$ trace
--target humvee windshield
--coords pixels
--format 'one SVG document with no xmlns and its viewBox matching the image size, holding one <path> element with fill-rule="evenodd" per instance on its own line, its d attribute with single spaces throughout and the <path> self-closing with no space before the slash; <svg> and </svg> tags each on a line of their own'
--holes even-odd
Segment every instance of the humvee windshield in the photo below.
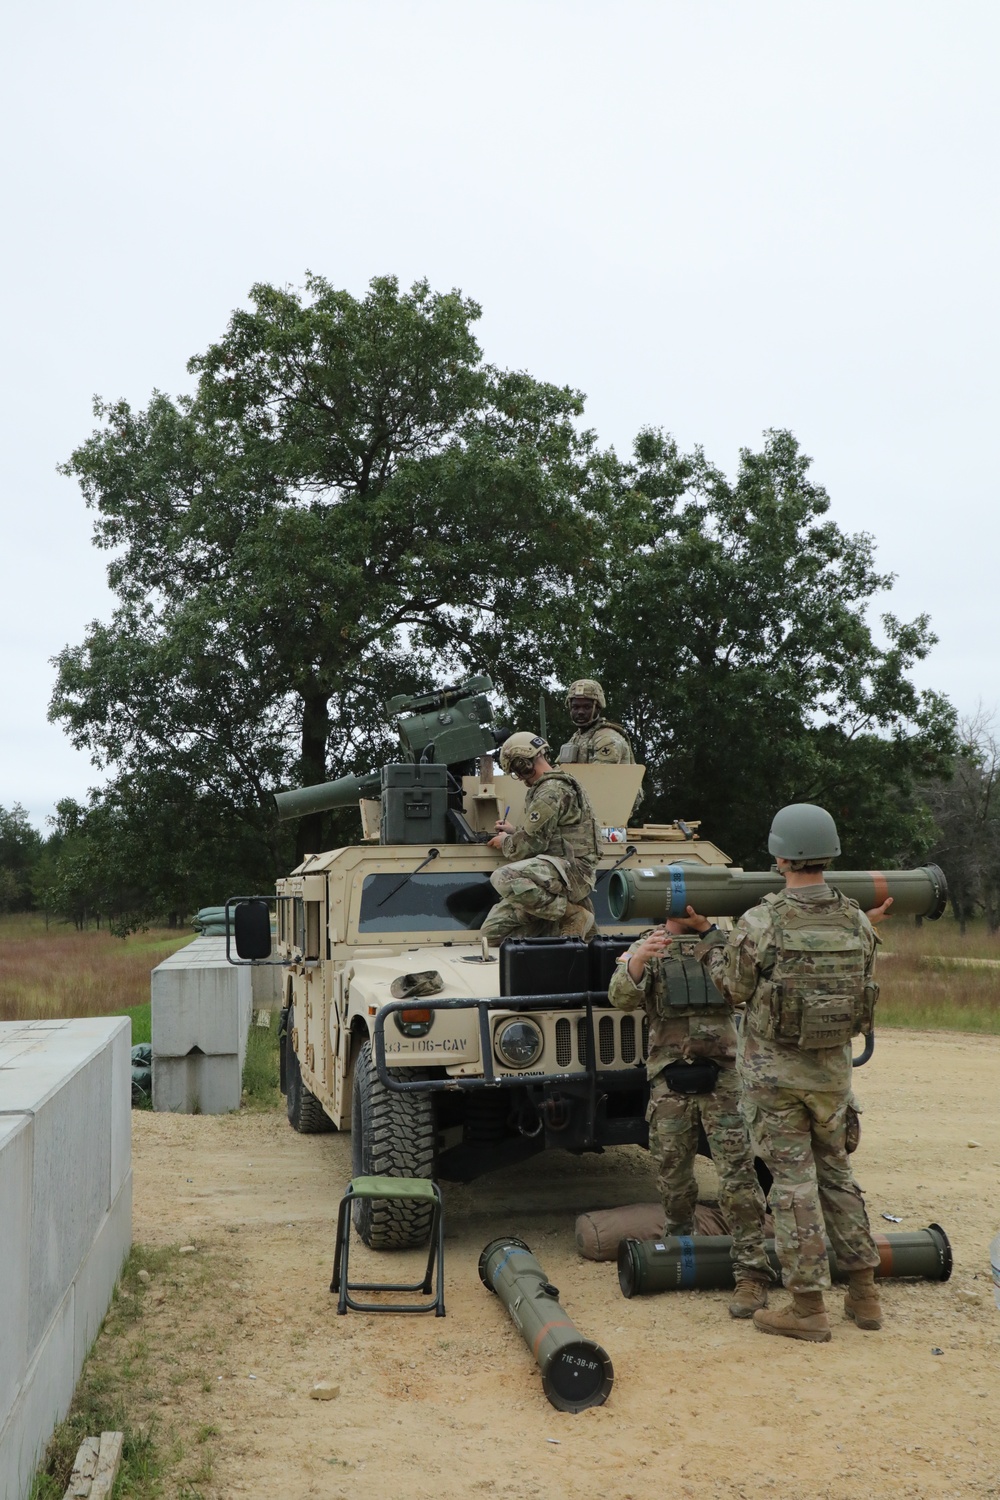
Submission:
<svg viewBox="0 0 1000 1500">
<path fill-rule="evenodd" d="M 402 883 L 399 873 L 367 875 L 363 882 L 358 933 L 397 931 L 477 931 L 499 896 L 482 872 L 415 873 Z M 608 881 L 605 874 L 591 895 L 599 927 L 641 931 L 647 922 L 621 923 L 612 918 L 607 901 Z"/>
</svg>

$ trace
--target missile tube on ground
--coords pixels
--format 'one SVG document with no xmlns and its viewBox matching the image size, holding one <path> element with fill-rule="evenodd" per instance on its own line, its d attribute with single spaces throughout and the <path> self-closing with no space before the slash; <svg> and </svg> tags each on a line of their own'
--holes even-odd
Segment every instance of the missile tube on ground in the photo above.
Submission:
<svg viewBox="0 0 1000 1500">
<path fill-rule="evenodd" d="M 731 1236 L 692 1236 L 643 1240 L 623 1239 L 618 1250 L 618 1277 L 624 1297 L 677 1290 L 726 1289 L 734 1285 Z M 872 1235 L 881 1260 L 875 1275 L 881 1279 L 912 1277 L 936 1281 L 949 1280 L 952 1268 L 952 1254 L 947 1235 L 940 1225 L 934 1224 L 920 1231 Z M 828 1243 L 831 1280 L 846 1281 L 849 1273 L 841 1269 Z M 780 1268 L 772 1238 L 764 1243 L 771 1267 L 780 1279 Z"/>
<path fill-rule="evenodd" d="M 684 915 L 688 906 L 705 917 L 737 917 L 759 903 L 765 895 L 783 890 L 784 878 L 776 872 L 756 872 L 701 865 L 693 862 L 612 871 L 607 894 L 612 915 L 616 921 L 644 919 L 654 922 Z M 947 904 L 947 882 L 938 865 L 928 865 L 917 869 L 880 871 L 828 871 L 825 878 L 831 886 L 856 901 L 863 911 L 880 905 L 890 895 L 893 899 L 892 914 L 939 918 Z"/>
<path fill-rule="evenodd" d="M 545 1396 L 555 1408 L 573 1413 L 604 1403 L 612 1389 L 614 1374 L 611 1360 L 601 1345 L 581 1335 L 558 1301 L 559 1294 L 526 1244 L 515 1237 L 495 1239 L 484 1248 L 479 1260 L 479 1275 L 484 1287 L 498 1295 L 539 1367 Z"/>
</svg>

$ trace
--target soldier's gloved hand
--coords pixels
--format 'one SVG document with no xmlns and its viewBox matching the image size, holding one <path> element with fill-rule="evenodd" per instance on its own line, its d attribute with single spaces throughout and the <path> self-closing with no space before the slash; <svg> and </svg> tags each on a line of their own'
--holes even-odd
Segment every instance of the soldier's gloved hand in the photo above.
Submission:
<svg viewBox="0 0 1000 1500">
<path fill-rule="evenodd" d="M 636 984 L 640 981 L 646 964 L 653 959 L 663 956 L 670 948 L 671 938 L 664 926 L 659 926 L 635 944 L 628 960 L 628 975 Z"/>
</svg>

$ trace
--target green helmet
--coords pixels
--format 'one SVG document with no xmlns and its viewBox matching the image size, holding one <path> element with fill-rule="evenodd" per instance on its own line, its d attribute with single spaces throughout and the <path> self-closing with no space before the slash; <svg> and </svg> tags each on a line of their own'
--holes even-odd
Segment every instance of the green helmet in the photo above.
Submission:
<svg viewBox="0 0 1000 1500">
<path fill-rule="evenodd" d="M 606 698 L 600 683 L 592 679 L 578 679 L 569 686 L 566 699 L 566 707 L 569 708 L 570 698 L 579 697 L 594 699 L 602 712 L 606 707 Z"/>
<path fill-rule="evenodd" d="M 774 816 L 769 835 L 768 850 L 774 856 L 794 861 L 827 860 L 840 856 L 840 842 L 834 819 L 826 810 L 814 804 L 804 803 L 785 806 Z"/>
<path fill-rule="evenodd" d="M 527 732 L 519 732 L 510 736 L 500 748 L 499 757 L 502 770 L 506 773 L 519 777 L 529 773 L 534 762 L 539 755 L 551 753 L 550 748 L 544 738 Z"/>
</svg>

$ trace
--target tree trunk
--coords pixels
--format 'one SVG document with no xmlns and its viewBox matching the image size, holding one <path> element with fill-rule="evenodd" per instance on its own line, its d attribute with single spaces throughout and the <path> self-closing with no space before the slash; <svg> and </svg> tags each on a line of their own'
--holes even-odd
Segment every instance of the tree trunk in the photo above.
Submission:
<svg viewBox="0 0 1000 1500">
<path fill-rule="evenodd" d="M 303 692 L 303 708 L 300 771 L 302 785 L 307 786 L 321 783 L 327 779 L 326 753 L 330 729 L 328 694 L 316 689 L 309 693 Z M 300 864 L 307 854 L 321 853 L 323 845 L 324 813 L 312 813 L 299 820 L 296 836 L 296 862 Z"/>
</svg>

